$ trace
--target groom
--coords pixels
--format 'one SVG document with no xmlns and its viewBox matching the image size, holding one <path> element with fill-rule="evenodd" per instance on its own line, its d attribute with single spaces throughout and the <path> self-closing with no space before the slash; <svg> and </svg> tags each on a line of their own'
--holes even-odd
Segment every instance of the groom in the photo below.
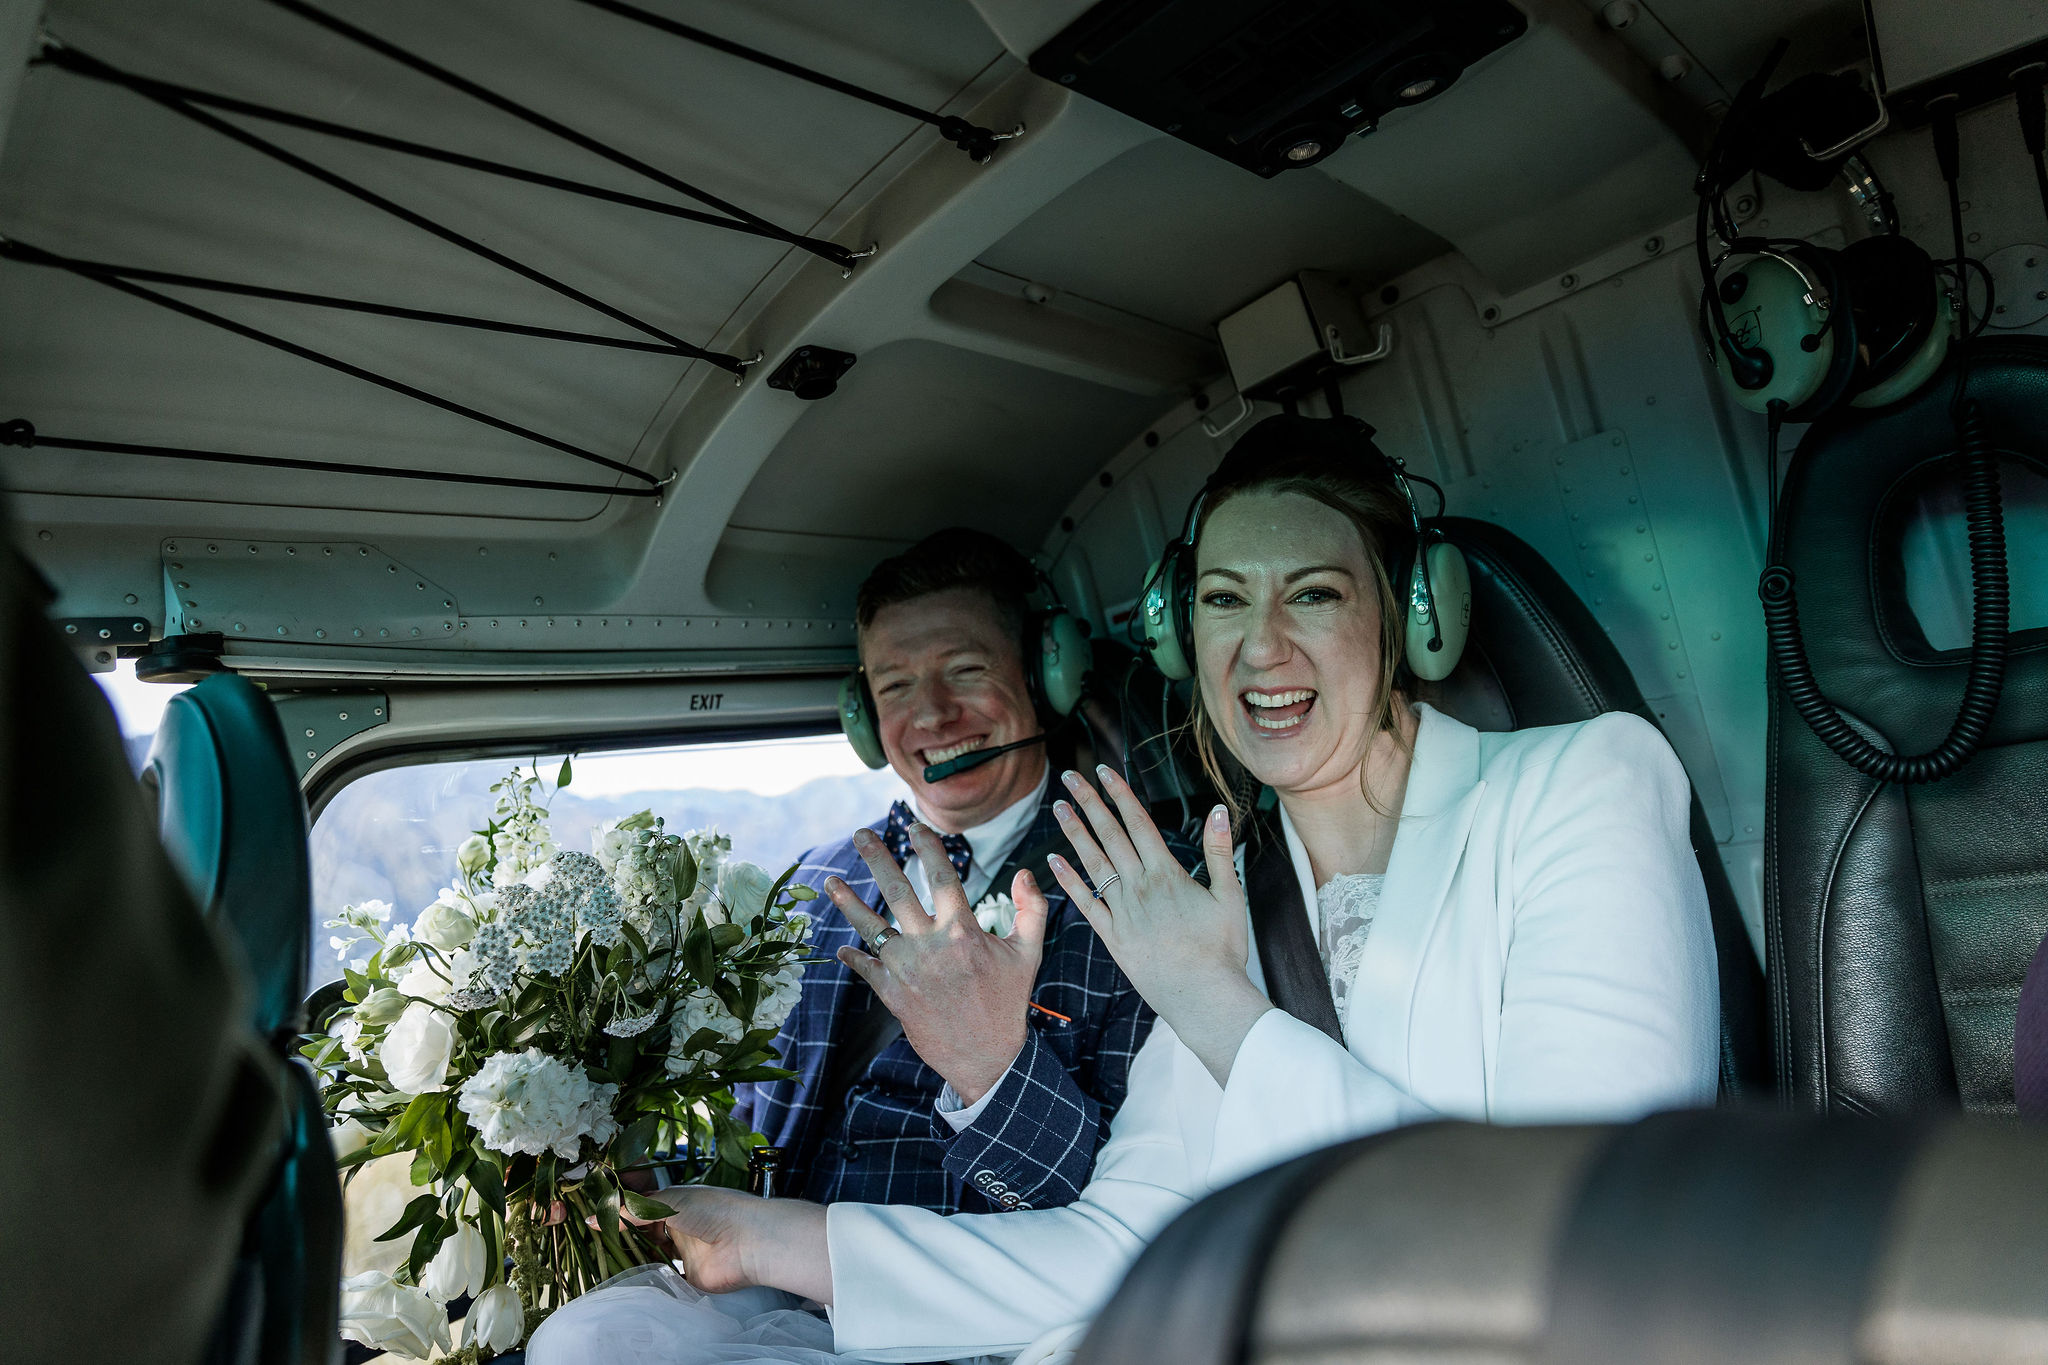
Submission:
<svg viewBox="0 0 2048 1365">
<path fill-rule="evenodd" d="M 1045 867 L 1046 854 L 1067 851 L 1051 809 L 1057 794 L 1044 744 L 1025 747 L 933 783 L 923 780 L 927 764 L 1038 735 L 1054 720 L 1035 706 L 1026 673 L 1038 645 L 1023 639 L 1038 575 L 1023 555 L 992 536 L 959 527 L 938 533 L 874 568 L 856 595 L 859 654 L 884 754 L 913 797 L 849 839 L 807 852 L 793 881 L 818 889 L 815 963 L 806 969 L 801 1000 L 774 1042 L 795 1079 L 740 1086 L 734 1116 L 787 1152 L 787 1192 L 815 1201 L 918 1204 L 942 1213 L 1062 1206 L 1079 1195 L 1126 1090 L 1128 1068 L 1154 1017 Z M 985 924 L 1015 914 L 1000 901 L 1027 867 L 1048 901 L 1042 921 L 1027 908 L 1015 924 L 970 933 L 969 906 Z M 856 897 L 900 931 L 866 938 L 833 903 L 832 895 Z M 1192 846 L 1168 836 L 1184 864 L 1197 860 Z M 917 919 L 904 891 L 937 919 Z"/>
</svg>

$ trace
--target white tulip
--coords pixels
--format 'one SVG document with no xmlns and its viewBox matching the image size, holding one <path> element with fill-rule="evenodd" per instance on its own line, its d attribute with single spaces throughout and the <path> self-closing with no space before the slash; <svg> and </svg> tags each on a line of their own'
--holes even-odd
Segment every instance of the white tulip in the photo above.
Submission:
<svg viewBox="0 0 2048 1365">
<path fill-rule="evenodd" d="M 436 1302 L 447 1303 L 466 1294 L 473 1295 L 480 1293 L 487 1278 L 485 1243 L 480 1231 L 469 1222 L 461 1222 L 454 1233 L 444 1240 L 422 1274 L 420 1288 Z"/>
<path fill-rule="evenodd" d="M 721 867 L 718 874 L 717 895 L 727 908 L 730 922 L 744 925 L 766 911 L 768 896 L 775 881 L 774 876 L 758 865 L 741 860 L 730 860 Z"/>
<path fill-rule="evenodd" d="M 400 1017 L 406 1008 L 406 999 L 402 992 L 391 987 L 377 987 L 356 1008 L 355 1015 L 363 1023 L 374 1026 L 380 1026 L 392 1023 Z"/>
<path fill-rule="evenodd" d="M 413 923 L 413 936 L 415 940 L 424 942 L 446 954 L 464 947 L 474 935 L 476 926 L 472 917 L 444 891 L 443 897 L 424 909 Z"/>
<path fill-rule="evenodd" d="M 458 866 L 464 874 L 473 875 L 483 868 L 490 856 L 492 849 L 491 842 L 479 834 L 472 834 L 462 842 L 457 851 Z"/>
<path fill-rule="evenodd" d="M 399 1284 L 384 1272 L 369 1272 L 343 1281 L 340 1311 L 340 1336 L 375 1348 L 419 1359 L 427 1358 L 437 1347 L 444 1352 L 453 1348 L 446 1310 L 418 1289 Z"/>
<path fill-rule="evenodd" d="M 433 1005 L 414 1000 L 387 1033 L 377 1052 L 394 1090 L 410 1095 L 440 1089 L 444 1082 L 454 1043 L 453 1032 L 447 1020 Z"/>
<path fill-rule="evenodd" d="M 482 1293 L 475 1301 L 467 1318 L 467 1335 L 470 1342 L 487 1352 L 503 1352 L 517 1345 L 524 1334 L 524 1310 L 516 1291 L 508 1285 L 501 1284 Z"/>
</svg>

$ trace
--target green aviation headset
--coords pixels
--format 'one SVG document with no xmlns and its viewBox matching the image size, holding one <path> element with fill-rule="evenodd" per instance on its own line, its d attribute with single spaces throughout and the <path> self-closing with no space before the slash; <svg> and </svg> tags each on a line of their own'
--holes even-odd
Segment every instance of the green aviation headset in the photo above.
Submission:
<svg viewBox="0 0 2048 1365">
<path fill-rule="evenodd" d="M 1075 711 L 1080 702 L 1092 657 L 1085 624 L 1065 608 L 1048 580 L 1033 566 L 1041 585 L 1037 601 L 1028 603 L 1020 642 L 1028 687 L 1040 726 L 1048 730 Z M 880 769 L 889 765 L 881 742 L 874 702 L 863 668 L 858 667 L 840 683 L 837 710 L 843 733 L 868 769 Z"/>
<path fill-rule="evenodd" d="M 1260 459 L 1271 448 L 1326 450 L 1332 460 L 1380 469 L 1400 494 L 1409 512 L 1410 536 L 1388 568 L 1398 598 L 1404 598 L 1404 663 L 1417 678 L 1435 682 L 1448 676 L 1457 665 L 1468 639 L 1471 611 L 1470 574 L 1462 552 L 1449 543 L 1437 521 L 1420 516 L 1405 466 L 1378 448 L 1372 427 L 1353 417 L 1321 419 L 1277 415 L 1260 422 L 1241 438 L 1191 503 L 1180 534 L 1150 567 L 1139 600 L 1146 651 L 1154 664 L 1168 679 L 1181 680 L 1193 676 L 1192 610 L 1195 593 L 1195 540 L 1209 493 L 1238 462 Z"/>
</svg>

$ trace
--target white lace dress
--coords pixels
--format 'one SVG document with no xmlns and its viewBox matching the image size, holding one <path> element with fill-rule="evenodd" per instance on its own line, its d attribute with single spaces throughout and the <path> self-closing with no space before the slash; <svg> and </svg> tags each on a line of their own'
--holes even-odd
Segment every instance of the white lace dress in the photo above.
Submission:
<svg viewBox="0 0 2048 1365">
<path fill-rule="evenodd" d="M 1357 974 L 1358 965 L 1376 915 L 1384 882 L 1384 874 L 1339 874 L 1319 888 L 1317 895 L 1317 943 L 1330 983 L 1332 998 L 1340 1021 L 1348 1019 L 1348 998 Z"/>
</svg>

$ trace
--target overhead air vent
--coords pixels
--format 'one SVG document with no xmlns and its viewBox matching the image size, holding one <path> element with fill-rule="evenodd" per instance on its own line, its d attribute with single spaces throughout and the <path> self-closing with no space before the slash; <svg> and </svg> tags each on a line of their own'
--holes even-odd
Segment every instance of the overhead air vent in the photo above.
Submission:
<svg viewBox="0 0 2048 1365">
<path fill-rule="evenodd" d="M 1438 96 L 1473 62 L 1526 31 L 1526 16 L 1505 0 L 1103 0 L 1031 56 L 1032 70 L 1264 177 L 1315 164 L 1333 152 L 1348 135 L 1370 131 L 1389 110 Z"/>
</svg>

